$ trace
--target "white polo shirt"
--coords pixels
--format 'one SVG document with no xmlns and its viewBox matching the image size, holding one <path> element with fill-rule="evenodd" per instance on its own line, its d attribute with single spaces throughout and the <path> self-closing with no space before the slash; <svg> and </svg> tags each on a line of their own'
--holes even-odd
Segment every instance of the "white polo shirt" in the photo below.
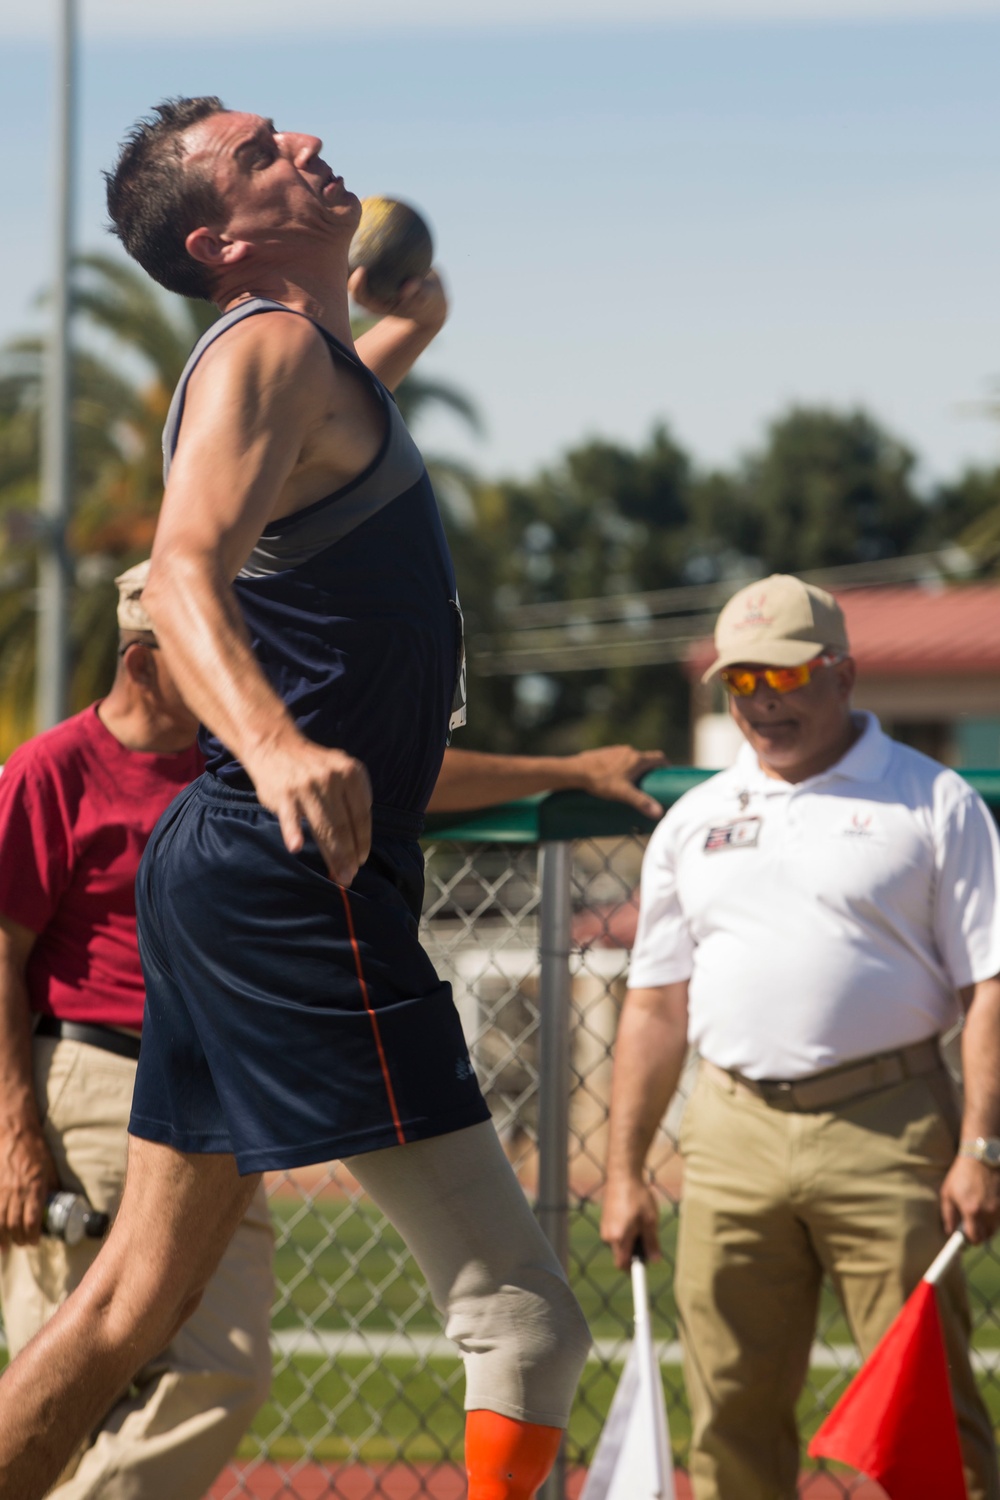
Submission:
<svg viewBox="0 0 1000 1500">
<path fill-rule="evenodd" d="M 652 834 L 643 863 L 639 926 L 629 974 L 630 987 L 651 987 L 689 979 L 689 1038 L 706 1059 L 758 1079 L 797 1079 L 857 1057 L 914 1043 L 944 1030 L 959 1017 L 956 989 L 1000 973 L 1000 837 L 987 807 L 957 773 L 885 736 L 873 714 L 862 714 L 863 733 L 844 757 L 825 773 L 794 785 L 767 776 L 746 744 L 735 765 L 682 796 Z"/>
</svg>

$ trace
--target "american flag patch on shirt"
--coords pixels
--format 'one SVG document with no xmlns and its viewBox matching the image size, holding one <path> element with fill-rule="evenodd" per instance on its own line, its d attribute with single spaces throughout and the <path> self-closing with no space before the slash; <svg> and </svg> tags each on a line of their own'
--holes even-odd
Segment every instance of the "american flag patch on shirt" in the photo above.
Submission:
<svg viewBox="0 0 1000 1500">
<path fill-rule="evenodd" d="M 714 826 L 709 829 L 703 848 L 706 853 L 729 848 L 743 848 L 755 846 L 758 841 L 762 820 L 758 817 L 749 817 L 735 820 L 725 825 Z"/>
</svg>

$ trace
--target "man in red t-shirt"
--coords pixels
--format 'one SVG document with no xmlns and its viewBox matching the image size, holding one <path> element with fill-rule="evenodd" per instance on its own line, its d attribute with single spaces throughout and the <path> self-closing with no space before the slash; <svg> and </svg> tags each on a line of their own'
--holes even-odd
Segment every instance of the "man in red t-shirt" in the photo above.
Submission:
<svg viewBox="0 0 1000 1500">
<path fill-rule="evenodd" d="M 100 1210 L 115 1213 L 124 1181 L 127 1130 L 143 1014 L 144 983 L 136 944 L 135 874 L 153 826 L 170 802 L 202 769 L 196 722 L 177 694 L 138 597 L 148 568 L 144 563 L 119 578 L 121 639 L 117 675 L 108 697 L 24 745 L 12 755 L 0 778 L 0 1291 L 8 1346 L 17 1354 L 81 1279 L 100 1247 L 90 1239 L 72 1247 L 41 1233 L 45 1199 L 57 1187 L 79 1193 Z M 269 1389 L 272 1234 L 261 1189 L 194 1315 L 165 1352 L 140 1373 L 51 1493 L 60 1500 L 198 1500 L 228 1459 Z"/>
</svg>

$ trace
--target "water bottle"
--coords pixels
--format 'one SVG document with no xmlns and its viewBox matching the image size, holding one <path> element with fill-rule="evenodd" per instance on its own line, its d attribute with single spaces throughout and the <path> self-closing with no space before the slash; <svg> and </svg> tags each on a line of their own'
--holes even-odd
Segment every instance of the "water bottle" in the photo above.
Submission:
<svg viewBox="0 0 1000 1500">
<path fill-rule="evenodd" d="M 63 1240 L 70 1247 L 76 1246 L 85 1238 L 101 1238 L 108 1228 L 109 1214 L 94 1209 L 84 1197 L 68 1191 L 60 1191 L 49 1196 L 46 1203 L 43 1225 L 43 1234 Z"/>
</svg>

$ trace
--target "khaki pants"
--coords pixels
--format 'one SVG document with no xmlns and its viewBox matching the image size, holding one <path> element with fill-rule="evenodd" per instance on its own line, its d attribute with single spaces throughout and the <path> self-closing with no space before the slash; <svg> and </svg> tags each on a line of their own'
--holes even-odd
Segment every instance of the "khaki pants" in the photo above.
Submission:
<svg viewBox="0 0 1000 1500">
<path fill-rule="evenodd" d="M 830 1276 L 862 1356 L 868 1356 L 944 1242 L 937 1192 L 954 1156 L 959 1118 L 944 1071 L 875 1091 L 828 1111 L 791 1112 L 769 1106 L 701 1073 L 683 1120 L 680 1142 L 685 1164 L 676 1283 L 693 1426 L 691 1477 L 696 1500 L 793 1500 L 800 1459 L 794 1407 L 807 1375 L 823 1274 Z M 969 1317 L 962 1274 L 957 1268 L 937 1289 L 970 1500 L 998 1500 L 1000 1489 L 992 1429 L 968 1360 Z"/>
<path fill-rule="evenodd" d="M 269 1391 L 271 1371 L 269 1341 L 273 1237 L 262 1188 L 256 1196 L 195 1312 L 163 1354 L 143 1369 L 49 1494 L 61 1500 L 200 1500 L 233 1452 Z M 89 1045 L 38 1037 L 34 1042 L 36 1095 L 62 1187 L 83 1193 L 97 1209 L 115 1212 L 124 1182 L 128 1120 L 137 1064 Z M 12 1248 L 0 1253 L 0 1302 L 11 1355 L 18 1353 L 81 1280 L 99 1250 L 99 1242 L 86 1242 L 72 1249 L 44 1236 L 37 1247 Z"/>
</svg>

